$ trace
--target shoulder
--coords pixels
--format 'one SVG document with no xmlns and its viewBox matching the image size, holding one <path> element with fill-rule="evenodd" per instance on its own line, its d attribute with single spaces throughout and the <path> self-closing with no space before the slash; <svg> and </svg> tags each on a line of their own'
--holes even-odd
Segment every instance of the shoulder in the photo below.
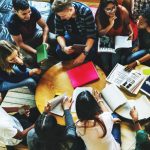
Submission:
<svg viewBox="0 0 150 150">
<path fill-rule="evenodd" d="M 118 8 L 122 15 L 128 15 L 129 14 L 128 11 L 124 6 L 118 5 Z"/>
<path fill-rule="evenodd" d="M 30 6 L 31 12 L 34 13 L 39 13 L 39 11 L 34 7 Z"/>
<path fill-rule="evenodd" d="M 10 25 L 17 24 L 18 20 L 18 18 L 16 14 L 14 14 L 10 15 L 10 17 L 8 19 L 7 24 Z"/>
<path fill-rule="evenodd" d="M 138 130 L 136 133 L 136 139 L 137 143 L 142 143 L 148 140 L 148 134 L 143 130 Z"/>
</svg>

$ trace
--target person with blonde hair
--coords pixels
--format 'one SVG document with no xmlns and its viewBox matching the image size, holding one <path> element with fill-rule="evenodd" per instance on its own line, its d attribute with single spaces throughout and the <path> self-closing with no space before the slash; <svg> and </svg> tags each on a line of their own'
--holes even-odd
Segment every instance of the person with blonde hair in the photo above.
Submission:
<svg viewBox="0 0 150 150">
<path fill-rule="evenodd" d="M 0 91 L 2 92 L 11 89 L 24 86 L 28 86 L 29 89 L 33 92 L 34 92 L 36 85 L 36 81 L 32 78 L 34 74 L 35 75 L 39 75 L 41 72 L 41 70 L 37 68 L 30 70 L 27 68 L 26 67 L 24 63 L 20 51 L 19 53 L 19 48 L 12 44 L 4 40 L 1 40 L 0 43 Z"/>
</svg>

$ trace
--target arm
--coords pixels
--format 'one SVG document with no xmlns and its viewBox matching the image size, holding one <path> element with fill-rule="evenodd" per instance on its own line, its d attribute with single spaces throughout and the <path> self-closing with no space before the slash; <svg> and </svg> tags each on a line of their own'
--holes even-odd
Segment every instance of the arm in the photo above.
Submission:
<svg viewBox="0 0 150 150">
<path fill-rule="evenodd" d="M 3 107 L 3 108 L 7 113 L 18 112 L 19 108 L 20 107 Z"/>
<path fill-rule="evenodd" d="M 45 21 L 41 18 L 37 21 L 37 23 L 43 30 L 43 43 L 46 43 L 48 36 L 49 30 L 47 25 Z"/>
<path fill-rule="evenodd" d="M 13 35 L 12 37 L 15 42 L 17 45 L 18 46 L 23 49 L 31 53 L 36 54 L 36 50 L 30 46 L 24 43 L 22 38 L 21 34 L 17 35 Z"/>
</svg>

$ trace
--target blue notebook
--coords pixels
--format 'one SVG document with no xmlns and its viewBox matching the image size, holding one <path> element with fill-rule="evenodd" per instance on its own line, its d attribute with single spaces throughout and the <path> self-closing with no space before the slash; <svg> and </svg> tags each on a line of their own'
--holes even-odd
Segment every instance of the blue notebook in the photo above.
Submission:
<svg viewBox="0 0 150 150">
<path fill-rule="evenodd" d="M 148 96 L 150 97 L 150 75 L 145 81 L 140 90 Z"/>
</svg>

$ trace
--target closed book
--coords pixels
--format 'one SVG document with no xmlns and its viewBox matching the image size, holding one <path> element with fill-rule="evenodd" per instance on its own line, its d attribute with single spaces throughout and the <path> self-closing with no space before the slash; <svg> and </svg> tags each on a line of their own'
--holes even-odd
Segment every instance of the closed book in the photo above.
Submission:
<svg viewBox="0 0 150 150">
<path fill-rule="evenodd" d="M 46 60 L 47 58 L 48 60 L 48 56 L 46 48 L 47 48 L 47 44 L 43 44 L 45 43 L 42 44 L 36 48 L 37 52 L 37 63 L 40 63 Z"/>
<path fill-rule="evenodd" d="M 74 88 L 82 86 L 88 83 L 99 79 L 98 73 L 93 63 L 91 61 L 89 62 L 88 62 L 79 66 L 76 67 L 72 69 L 67 71 L 67 73 L 72 84 L 72 85 Z"/>
</svg>

